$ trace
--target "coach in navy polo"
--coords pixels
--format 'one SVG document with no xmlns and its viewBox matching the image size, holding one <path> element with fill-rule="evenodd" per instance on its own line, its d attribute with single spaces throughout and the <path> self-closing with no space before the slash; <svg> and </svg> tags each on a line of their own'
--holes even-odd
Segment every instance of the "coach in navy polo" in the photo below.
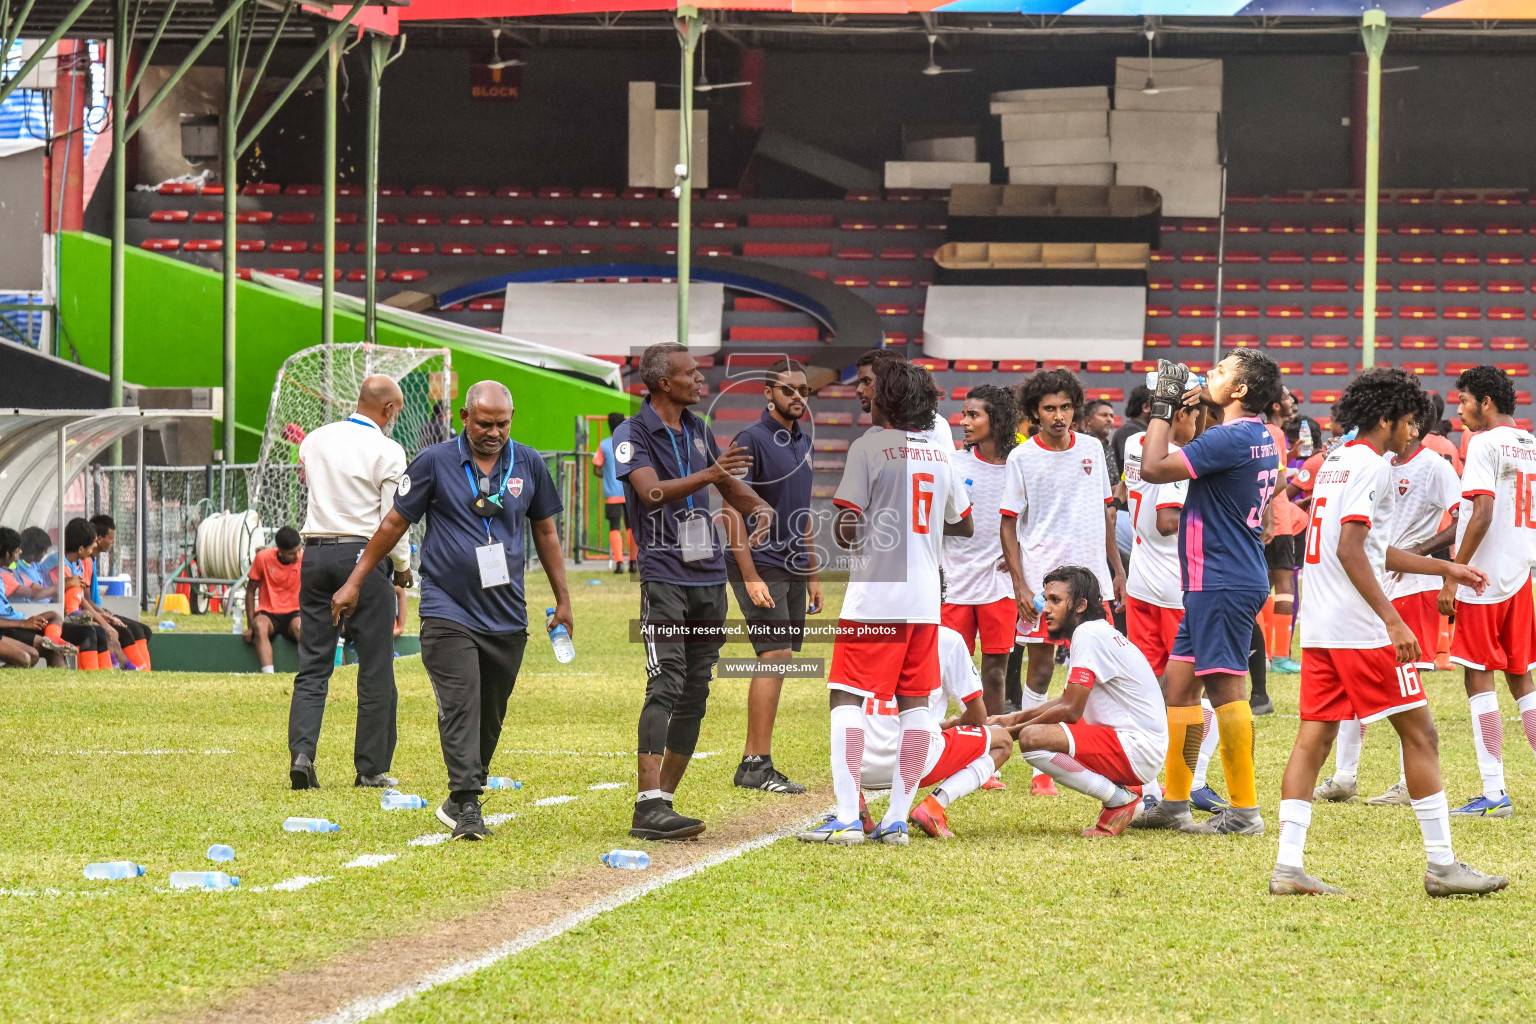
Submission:
<svg viewBox="0 0 1536 1024">
<path fill-rule="evenodd" d="M 755 550 L 746 545 L 744 524 L 732 508 L 723 509 L 730 552 L 725 566 L 738 604 L 747 623 L 756 657 L 763 659 L 790 659 L 801 647 L 805 616 L 820 610 L 822 599 L 813 544 L 811 435 L 801 428 L 811 390 L 802 364 L 785 358 L 767 369 L 764 381 L 766 408 L 757 422 L 745 428 L 732 441 L 750 452 L 753 461 L 744 481 L 775 510 L 768 540 Z M 777 675 L 753 677 L 748 690 L 746 742 L 734 781 L 737 787 L 795 795 L 806 791 L 775 768 L 771 755 L 771 739 L 784 677 Z"/>
<path fill-rule="evenodd" d="M 724 622 L 727 614 L 725 557 L 709 513 L 708 486 L 712 486 L 753 525 L 752 545 L 762 543 L 772 519 L 772 509 L 736 476 L 750 467 L 751 456 L 734 444 L 722 454 L 707 424 L 687 408 L 699 400 L 704 379 L 687 348 L 674 342 L 650 346 L 641 357 L 640 373 L 649 395 L 638 413 L 620 425 L 613 434 L 616 471 L 624 483 L 628 512 L 639 552 L 641 591 L 640 625 L 646 644 L 647 685 L 638 728 L 638 795 L 630 835 L 646 839 L 686 839 L 704 831 L 704 822 L 676 813 L 672 798 L 695 749 L 722 637 L 700 632 Z M 692 640 L 665 639 L 649 633 L 650 625 L 677 625 L 689 630 Z"/>
<path fill-rule="evenodd" d="M 420 604 L 422 657 L 438 702 L 440 739 L 451 792 L 436 814 L 453 830 L 453 838 L 476 840 L 491 835 L 483 821 L 479 801 L 525 649 L 529 621 L 524 598 L 525 523 L 531 525 L 534 546 L 556 599 L 554 622 L 572 628 L 570 603 L 555 518 L 563 507 L 539 452 L 509 439 L 514 404 L 508 389 L 497 381 L 483 381 L 469 387 L 461 414 L 464 430 L 460 437 L 423 448 L 399 481 L 394 506 L 368 544 L 346 584 L 333 597 L 333 615 L 338 620 L 354 607 L 360 583 L 414 523 L 428 516 L 421 551 L 422 596 Z"/>
</svg>

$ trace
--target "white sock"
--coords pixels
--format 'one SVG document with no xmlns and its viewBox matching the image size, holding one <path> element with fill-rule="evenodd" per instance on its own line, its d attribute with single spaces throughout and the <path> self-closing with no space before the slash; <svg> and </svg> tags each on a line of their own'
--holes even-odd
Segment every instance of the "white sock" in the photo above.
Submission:
<svg viewBox="0 0 1536 1024">
<path fill-rule="evenodd" d="M 1161 800 L 1163 796 L 1163 791 L 1158 781 L 1154 780 L 1144 783 L 1142 787 L 1144 797 L 1149 796 L 1156 802 Z"/>
<path fill-rule="evenodd" d="M 1402 743 L 1399 738 L 1399 753 L 1400 773 L 1399 782 L 1406 787 L 1406 776 Z"/>
<path fill-rule="evenodd" d="M 1135 796 L 1105 777 L 1085 767 L 1068 754 L 1042 750 L 1034 750 L 1023 753 L 1023 758 L 1041 773 L 1046 774 L 1062 785 L 1091 797 L 1108 806 L 1121 806 Z"/>
<path fill-rule="evenodd" d="M 1335 780 L 1344 781 L 1356 779 L 1363 745 L 1365 727 L 1356 717 L 1339 723 L 1337 738 L 1336 766 L 1334 776 Z"/>
<path fill-rule="evenodd" d="M 1043 694 L 1036 693 L 1027 684 L 1022 687 L 1021 710 L 1030 710 L 1044 703 L 1049 699 L 1048 692 Z M 1032 771 L 1032 778 L 1045 774 L 1037 768 Z"/>
<path fill-rule="evenodd" d="M 659 789 L 653 789 L 638 792 L 637 797 L 637 802 L 640 802 L 651 799 L 658 799 L 663 797 L 663 792 Z"/>
<path fill-rule="evenodd" d="M 1192 783 L 1192 791 L 1206 787 L 1208 768 L 1219 741 L 1219 729 L 1211 702 L 1203 697 L 1200 702 L 1203 721 L 1203 733 Z"/>
<path fill-rule="evenodd" d="M 1450 865 L 1455 863 L 1450 834 L 1449 809 L 1446 795 L 1443 790 L 1428 797 L 1412 800 L 1412 806 L 1419 823 L 1429 864 Z"/>
<path fill-rule="evenodd" d="M 924 773 L 931 740 L 930 725 L 931 720 L 927 708 L 922 706 L 900 711 L 901 736 L 897 766 L 892 781 L 888 806 L 881 823 L 882 828 L 906 821 L 916 792 Z"/>
<path fill-rule="evenodd" d="M 976 790 L 995 772 L 995 765 L 989 752 L 978 757 L 969 765 L 942 781 L 932 794 L 937 802 L 946 809 L 952 802 Z"/>
<path fill-rule="evenodd" d="M 661 790 L 657 792 L 662 799 L 670 803 L 675 800 L 675 792 L 672 792 Z"/>
<path fill-rule="evenodd" d="M 273 665 L 264 665 L 260 667 L 260 672 L 266 674 L 271 674 L 275 672 L 275 669 Z"/>
<path fill-rule="evenodd" d="M 1516 700 L 1517 706 L 1528 742 L 1536 753 L 1536 691 Z"/>
<path fill-rule="evenodd" d="M 831 763 L 834 791 L 837 804 L 837 820 L 845 823 L 857 820 L 860 794 L 860 784 L 865 737 L 865 716 L 861 705 L 840 705 L 831 709 Z"/>
<path fill-rule="evenodd" d="M 1279 806 L 1280 822 L 1280 832 L 1276 866 L 1286 866 L 1302 869 L 1304 865 L 1304 852 L 1306 833 L 1310 825 L 1312 816 L 1312 803 L 1306 800 L 1282 799 Z"/>
<path fill-rule="evenodd" d="M 1504 795 L 1506 788 L 1502 757 L 1503 728 L 1496 692 L 1489 691 L 1472 695 L 1469 700 L 1474 746 L 1485 797 L 1491 800 L 1498 800 Z"/>
</svg>

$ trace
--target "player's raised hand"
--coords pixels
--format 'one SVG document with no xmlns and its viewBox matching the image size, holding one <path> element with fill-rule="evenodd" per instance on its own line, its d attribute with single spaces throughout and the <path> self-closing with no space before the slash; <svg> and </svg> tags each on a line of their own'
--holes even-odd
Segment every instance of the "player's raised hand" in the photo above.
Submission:
<svg viewBox="0 0 1536 1024">
<path fill-rule="evenodd" d="M 752 461 L 752 455 L 746 448 L 732 443 L 719 455 L 711 468 L 711 481 L 717 484 L 725 482 L 729 479 L 742 478 L 750 468 Z"/>
<path fill-rule="evenodd" d="M 1456 563 L 1447 563 L 1446 581 L 1448 589 L 1451 585 L 1466 586 L 1472 589 L 1479 597 L 1485 591 L 1489 583 L 1489 579 L 1486 573 L 1482 570 L 1469 565 L 1464 565 Z M 1443 614 L 1450 614 L 1454 612 L 1454 605 L 1451 611 Z M 1454 590 L 1452 594 L 1454 601 Z"/>
<path fill-rule="evenodd" d="M 1389 639 L 1393 646 L 1396 659 L 1399 664 L 1411 664 L 1420 660 L 1421 651 L 1417 640 L 1411 629 L 1398 617 L 1396 621 L 1387 624 Z"/>
</svg>

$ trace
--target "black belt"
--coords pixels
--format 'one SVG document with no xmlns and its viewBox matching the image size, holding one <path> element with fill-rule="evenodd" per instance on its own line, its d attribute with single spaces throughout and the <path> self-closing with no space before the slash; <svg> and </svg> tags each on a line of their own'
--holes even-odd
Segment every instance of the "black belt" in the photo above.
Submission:
<svg viewBox="0 0 1536 1024">
<path fill-rule="evenodd" d="M 368 543 L 368 538 L 357 536 L 348 535 L 346 536 L 311 536 L 305 538 L 305 546 L 356 544 L 364 544 Z"/>
</svg>

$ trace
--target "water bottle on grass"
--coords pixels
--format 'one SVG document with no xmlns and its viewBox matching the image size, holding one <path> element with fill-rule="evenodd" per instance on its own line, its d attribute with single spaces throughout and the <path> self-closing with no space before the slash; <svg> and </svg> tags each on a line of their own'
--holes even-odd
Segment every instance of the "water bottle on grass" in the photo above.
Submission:
<svg viewBox="0 0 1536 1024">
<path fill-rule="evenodd" d="M 380 807 L 384 810 L 419 809 L 427 807 L 427 801 L 419 795 L 394 792 L 388 792 L 382 797 Z"/>
<path fill-rule="evenodd" d="M 548 634 L 557 661 L 562 664 L 571 662 L 575 656 L 574 644 L 567 628 L 563 624 L 555 626 Z M 555 608 L 546 608 L 546 618 L 547 624 L 553 622 L 555 612 Z"/>
<path fill-rule="evenodd" d="M 213 844 L 207 849 L 206 856 L 210 861 L 221 862 L 232 861 L 235 857 L 235 852 L 231 846 L 224 844 Z"/>
<path fill-rule="evenodd" d="M 646 870 L 650 864 L 648 852 L 616 849 L 602 856 L 602 862 L 611 868 L 626 870 Z"/>
<path fill-rule="evenodd" d="M 285 831 L 294 832 L 339 832 L 339 825 L 322 818 L 290 817 L 284 820 L 282 827 Z"/>
<path fill-rule="evenodd" d="M 487 790 L 500 789 L 511 790 L 523 788 L 521 782 L 507 777 L 490 777 L 486 780 L 483 788 Z"/>
<path fill-rule="evenodd" d="M 114 862 L 100 862 L 88 864 L 83 871 L 85 879 L 102 880 L 119 880 L 141 876 L 146 873 L 144 867 L 129 861 L 118 861 Z"/>
<path fill-rule="evenodd" d="M 208 889 L 221 890 L 239 887 L 239 876 L 230 876 L 220 871 L 177 871 L 170 874 L 170 886 L 174 889 Z"/>
</svg>

